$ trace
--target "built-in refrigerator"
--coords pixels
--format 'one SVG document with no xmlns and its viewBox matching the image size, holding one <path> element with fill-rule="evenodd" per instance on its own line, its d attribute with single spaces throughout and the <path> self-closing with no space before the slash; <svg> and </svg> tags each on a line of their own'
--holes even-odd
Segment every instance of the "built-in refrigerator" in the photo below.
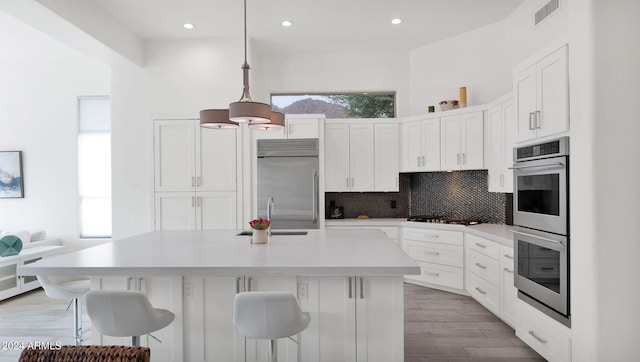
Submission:
<svg viewBox="0 0 640 362">
<path fill-rule="evenodd" d="M 257 205 L 258 217 L 267 218 L 269 210 L 272 229 L 319 229 L 319 144 L 318 139 L 266 139 L 257 141 Z"/>
</svg>

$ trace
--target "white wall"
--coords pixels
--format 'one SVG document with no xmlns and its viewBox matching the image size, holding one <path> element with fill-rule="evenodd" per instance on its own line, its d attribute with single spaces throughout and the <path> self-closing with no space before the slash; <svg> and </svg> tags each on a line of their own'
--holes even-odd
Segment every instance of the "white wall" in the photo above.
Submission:
<svg viewBox="0 0 640 362">
<path fill-rule="evenodd" d="M 533 14 L 548 1 L 545 0 L 527 0 L 505 20 L 438 42 L 415 49 L 410 52 L 410 114 L 426 113 L 428 105 L 436 105 L 436 111 L 440 110 L 438 103 L 443 100 L 459 99 L 459 87 L 467 86 L 467 102 L 468 106 L 488 103 L 512 90 L 512 71 L 513 67 L 558 38 L 566 35 L 568 31 L 568 7 L 563 0 L 560 9 L 537 27 L 533 27 Z"/>
<path fill-rule="evenodd" d="M 0 78 L 0 150 L 19 150 L 23 152 L 23 163 L 25 199 L 0 199 L 0 229 L 11 230 L 44 228 L 49 236 L 58 237 L 70 244 L 76 243 L 78 236 L 77 116 L 77 97 L 83 95 L 100 95 L 109 94 L 109 69 L 61 44 L 0 12 Z"/>
</svg>

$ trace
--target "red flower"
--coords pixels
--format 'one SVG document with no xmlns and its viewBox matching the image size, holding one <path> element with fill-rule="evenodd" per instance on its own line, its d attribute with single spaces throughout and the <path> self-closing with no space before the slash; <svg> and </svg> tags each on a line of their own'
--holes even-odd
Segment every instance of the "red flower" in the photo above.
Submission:
<svg viewBox="0 0 640 362">
<path fill-rule="evenodd" d="M 270 221 L 266 219 L 260 219 L 262 218 L 258 219 L 255 219 L 249 222 L 251 228 L 257 230 L 263 230 L 268 229 L 270 225 Z"/>
</svg>

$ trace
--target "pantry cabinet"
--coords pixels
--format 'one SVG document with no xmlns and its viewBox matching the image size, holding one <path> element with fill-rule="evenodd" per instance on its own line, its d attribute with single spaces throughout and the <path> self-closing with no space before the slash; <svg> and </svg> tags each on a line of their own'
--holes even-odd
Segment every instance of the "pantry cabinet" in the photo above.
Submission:
<svg viewBox="0 0 640 362">
<path fill-rule="evenodd" d="M 483 111 L 474 111 L 476 112 L 465 113 L 443 117 L 441 119 L 441 170 L 463 170 L 482 169 L 484 166 L 484 141 Z"/>
<path fill-rule="evenodd" d="M 415 172 L 440 171 L 440 117 L 434 118 L 420 119 L 407 121 L 402 124 L 401 129 L 401 146 L 402 172 Z"/>
<path fill-rule="evenodd" d="M 513 193 L 513 172 L 510 168 L 513 163 L 512 152 L 515 135 L 516 125 L 515 108 L 512 96 L 508 96 L 498 100 L 489 107 L 487 114 L 487 148 L 488 152 L 486 161 L 486 165 L 488 169 L 488 187 L 490 192 Z"/>
<path fill-rule="evenodd" d="M 155 230 L 200 230 L 223 229 L 235 228 L 237 224 L 236 196 L 235 192 L 160 192 L 155 194 Z"/>
<path fill-rule="evenodd" d="M 514 97 L 517 119 L 516 141 L 521 142 L 569 131 L 569 89 L 568 66 L 568 46 L 565 45 L 545 55 L 531 65 L 516 68 L 514 79 Z"/>
</svg>

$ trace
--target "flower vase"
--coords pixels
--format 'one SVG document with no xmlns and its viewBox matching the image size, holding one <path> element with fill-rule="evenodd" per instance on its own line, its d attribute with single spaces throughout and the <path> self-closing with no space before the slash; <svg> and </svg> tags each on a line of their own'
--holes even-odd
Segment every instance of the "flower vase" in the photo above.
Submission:
<svg viewBox="0 0 640 362">
<path fill-rule="evenodd" d="M 268 229 L 259 230 L 255 229 L 254 228 L 251 239 L 251 243 L 256 244 L 264 244 L 268 242 L 269 241 L 268 230 Z"/>
</svg>

